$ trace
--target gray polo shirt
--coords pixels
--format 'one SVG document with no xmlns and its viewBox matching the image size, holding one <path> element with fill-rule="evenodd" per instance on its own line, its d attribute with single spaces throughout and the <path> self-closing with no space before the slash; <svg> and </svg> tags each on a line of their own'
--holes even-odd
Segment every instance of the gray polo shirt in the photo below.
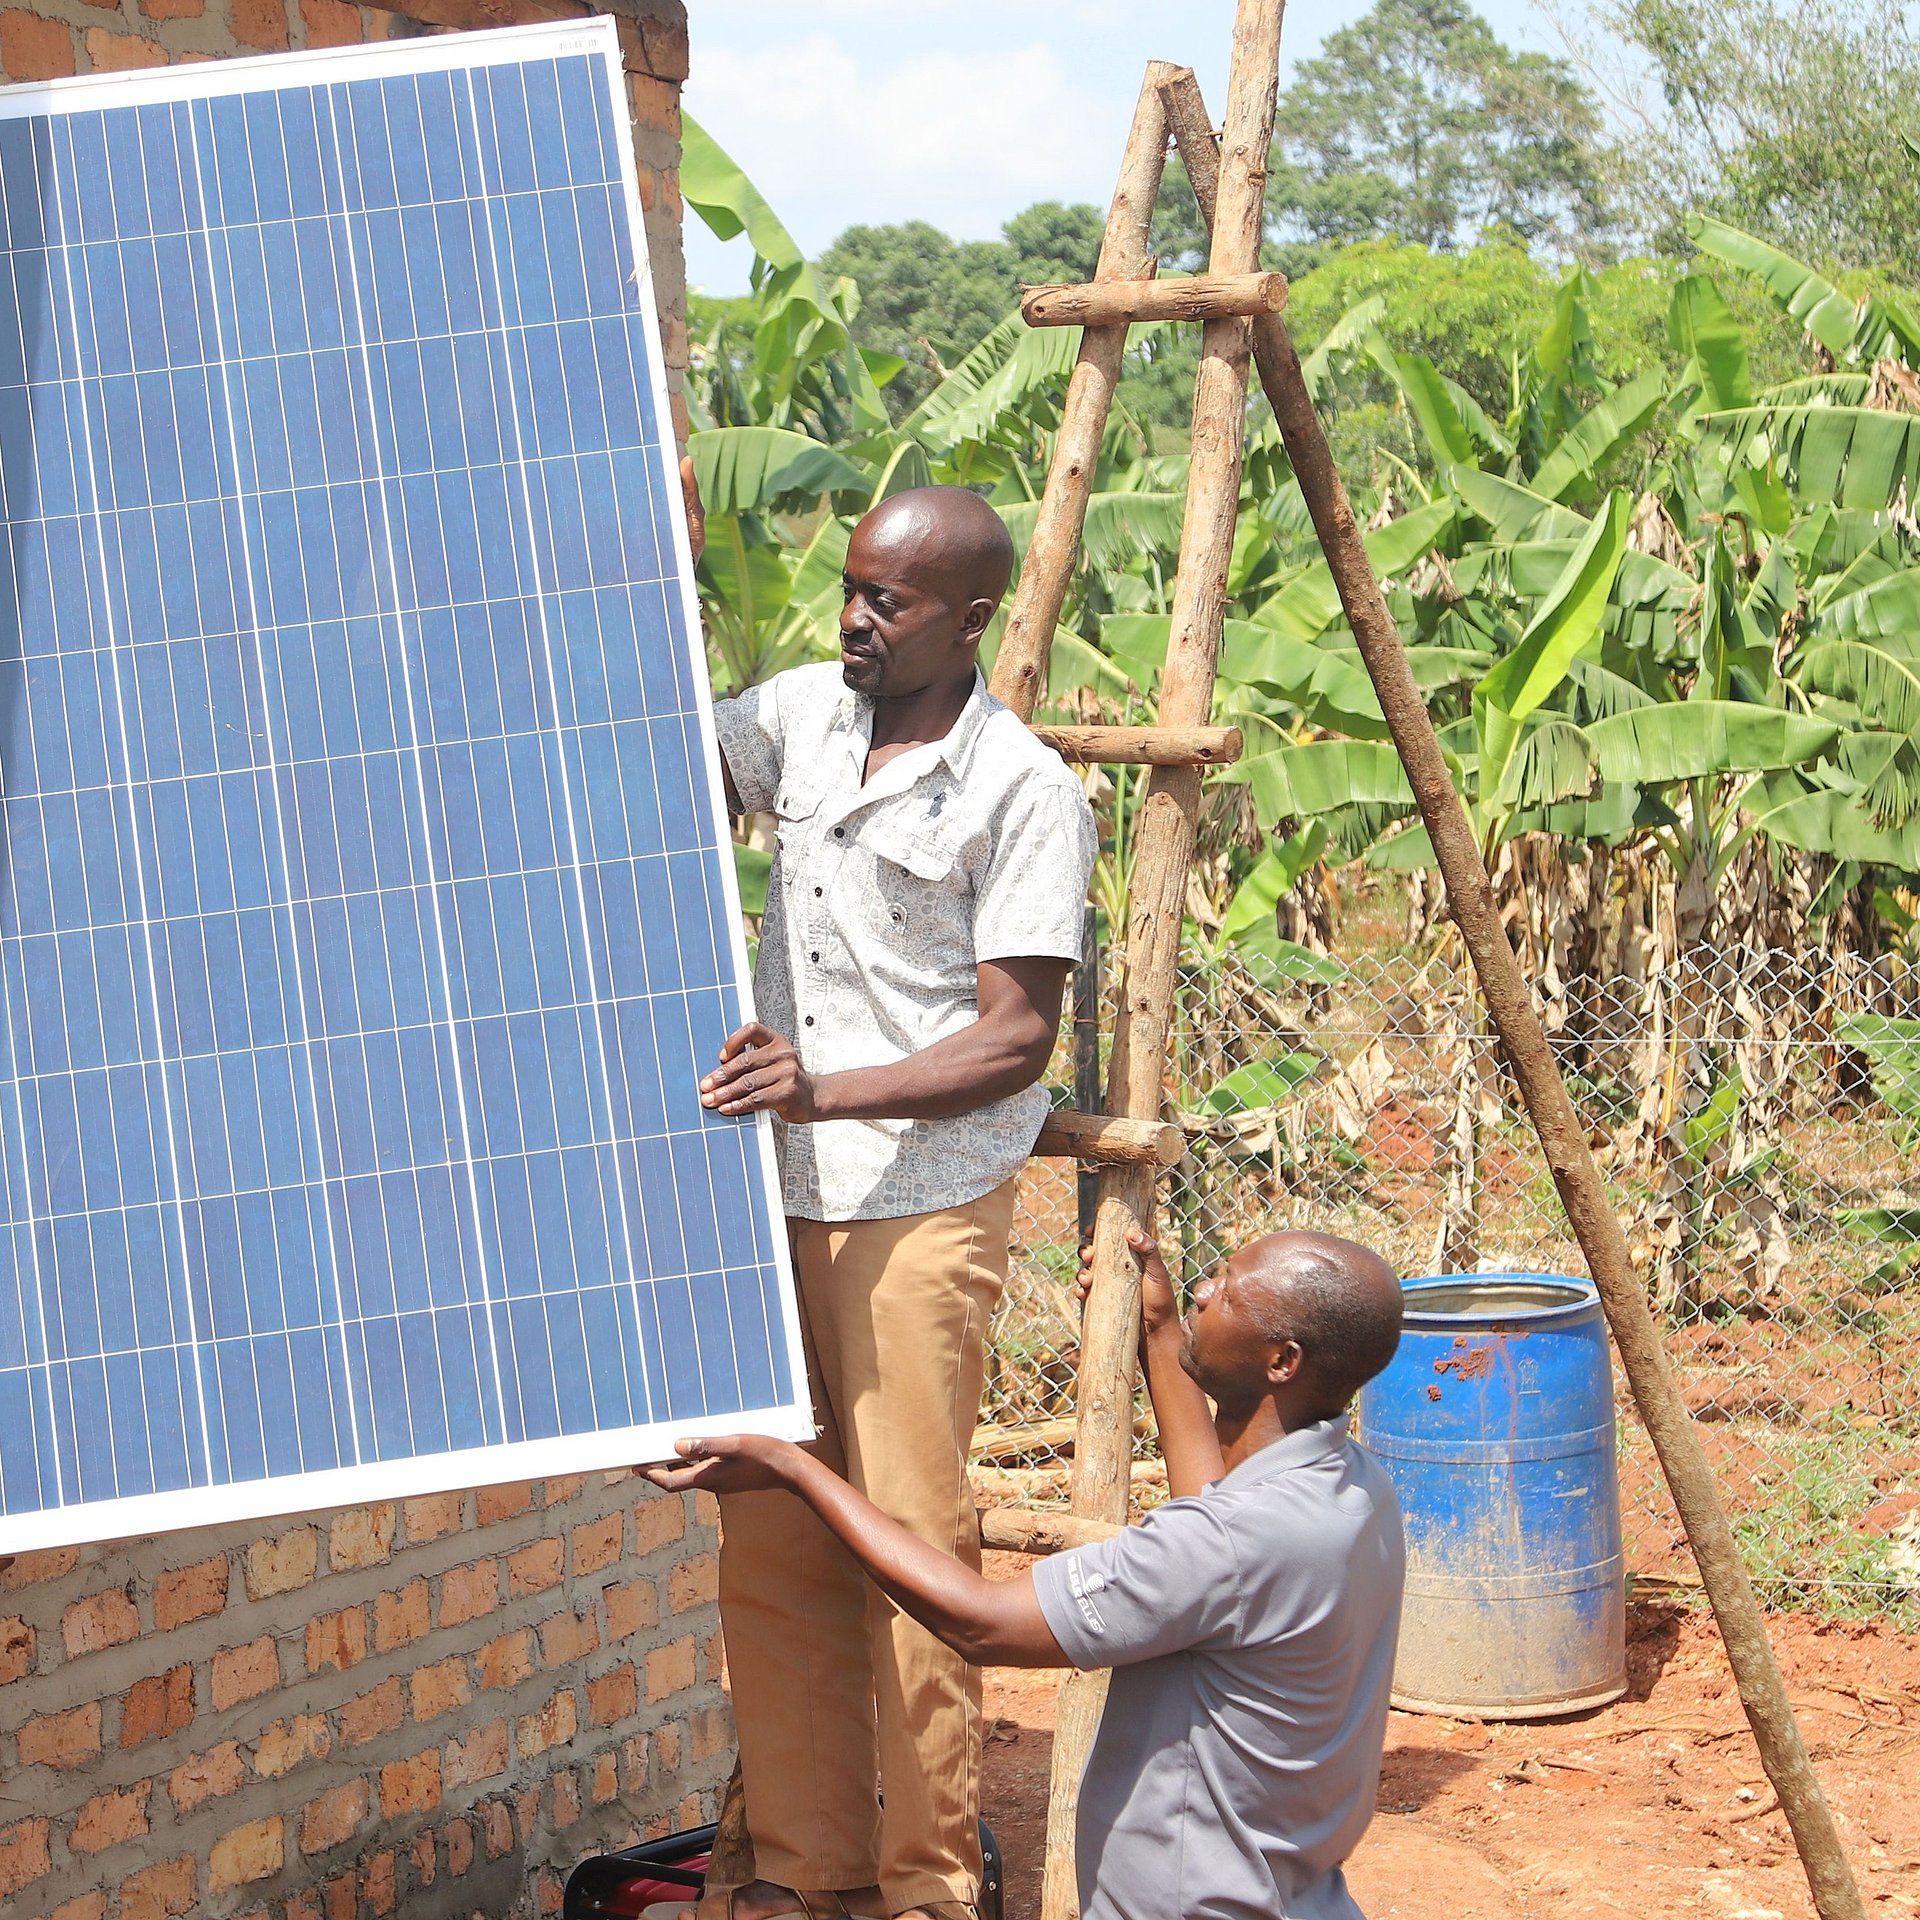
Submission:
<svg viewBox="0 0 1920 1920">
<path fill-rule="evenodd" d="M 1080 1787 L 1077 1871 L 1083 1920 L 1354 1920 L 1359 1913 L 1340 1870 L 1374 1814 L 1402 1592 L 1404 1552 L 1399 1510 L 1385 1472 L 1336 1419 L 1297 1430 L 1244 1461 L 1198 1497 L 1171 1501 L 1110 1540 L 1037 1563 L 1033 1574 L 1040 1605 L 1063 1650 L 1078 1668 L 1114 1668 L 1105 1710 Z"/>
</svg>

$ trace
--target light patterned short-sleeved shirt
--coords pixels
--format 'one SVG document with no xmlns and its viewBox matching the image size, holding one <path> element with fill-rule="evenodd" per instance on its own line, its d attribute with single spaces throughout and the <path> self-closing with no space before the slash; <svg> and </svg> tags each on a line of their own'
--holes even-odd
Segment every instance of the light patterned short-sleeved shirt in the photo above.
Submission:
<svg viewBox="0 0 1920 1920">
<path fill-rule="evenodd" d="M 845 686 L 837 662 L 796 668 L 715 706 L 717 733 L 743 807 L 776 812 L 779 831 L 754 981 L 760 1019 L 794 1043 L 809 1073 L 896 1063 L 976 1020 L 979 963 L 1025 957 L 1079 957 L 1085 897 L 1097 843 L 1093 816 L 1080 782 L 980 680 L 948 736 L 896 756 L 864 783 L 872 703 Z M 896 1218 L 961 1204 L 994 1189 L 1025 1162 L 1045 1115 L 1048 1097 L 1039 1085 L 958 1116 L 929 1120 L 832 1120 L 802 1127 L 776 1122 L 787 1213 L 815 1220 Z"/>
</svg>

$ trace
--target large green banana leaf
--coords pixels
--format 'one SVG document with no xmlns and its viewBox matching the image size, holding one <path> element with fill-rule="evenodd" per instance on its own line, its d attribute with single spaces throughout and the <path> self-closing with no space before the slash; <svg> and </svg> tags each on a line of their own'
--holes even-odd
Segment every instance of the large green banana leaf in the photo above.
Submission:
<svg viewBox="0 0 1920 1920">
<path fill-rule="evenodd" d="M 1665 371 L 1655 367 L 1633 378 L 1596 402 L 1549 451 L 1532 477 L 1532 489 L 1546 499 L 1559 501 L 1570 492 L 1586 494 L 1597 489 L 1600 472 L 1652 418 L 1668 395 Z"/>
<path fill-rule="evenodd" d="M 1604 780 L 1646 786 L 1724 775 L 1775 770 L 1807 764 L 1832 751 L 1842 732 L 1836 724 L 1781 709 L 1727 700 L 1693 700 L 1633 708 L 1591 723 L 1587 728 Z"/>
<path fill-rule="evenodd" d="M 687 440 L 703 505 L 710 515 L 768 511 L 783 501 L 801 505 L 824 494 L 856 491 L 865 495 L 874 483 L 871 471 L 824 444 L 795 430 L 768 426 L 732 426 L 692 433 Z"/>
</svg>

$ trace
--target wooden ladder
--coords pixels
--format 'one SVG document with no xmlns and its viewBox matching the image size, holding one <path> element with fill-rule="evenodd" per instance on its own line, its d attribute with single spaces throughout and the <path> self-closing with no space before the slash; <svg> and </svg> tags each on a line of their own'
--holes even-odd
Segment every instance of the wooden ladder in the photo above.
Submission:
<svg viewBox="0 0 1920 1920">
<path fill-rule="evenodd" d="M 1187 495 L 1157 726 L 1036 728 L 1068 761 L 1150 767 L 1140 815 L 1105 1115 L 1055 1113 L 1036 1146 L 1037 1154 L 1070 1154 L 1102 1169 L 1079 1368 L 1070 1516 L 1025 1512 L 994 1516 L 987 1541 L 1040 1552 L 1095 1536 L 1126 1520 L 1137 1364 L 1140 1273 L 1126 1242 L 1134 1225 L 1152 1230 L 1156 1176 L 1181 1153 L 1181 1132 L 1161 1119 L 1187 885 L 1205 769 L 1230 763 L 1241 751 L 1238 730 L 1210 725 L 1241 477 L 1253 315 L 1278 310 L 1285 281 L 1258 271 L 1265 177 L 1275 108 L 1282 0 L 1238 0 L 1208 277 L 1157 282 L 1148 233 L 1174 121 L 1167 94 L 1191 71 L 1150 62 L 1132 122 L 1092 284 L 1032 290 L 1022 304 L 1029 324 L 1086 324 L 1028 551 L 992 675 L 992 691 L 1029 722 L 1046 685 L 1050 648 L 1080 544 L 1088 498 L 1132 320 L 1171 316 L 1202 321 Z M 1078 1781 L 1106 1694 L 1106 1675 L 1074 1673 L 1062 1682 L 1054 1735 L 1042 1920 L 1067 1920 L 1077 1912 L 1073 1833 Z"/>
</svg>

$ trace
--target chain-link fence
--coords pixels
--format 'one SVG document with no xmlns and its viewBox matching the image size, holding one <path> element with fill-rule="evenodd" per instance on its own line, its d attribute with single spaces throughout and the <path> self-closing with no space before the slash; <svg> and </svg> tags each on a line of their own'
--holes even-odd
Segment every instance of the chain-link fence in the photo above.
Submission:
<svg viewBox="0 0 1920 1920">
<path fill-rule="evenodd" d="M 1776 953 L 1731 959 L 1713 953 L 1639 978 L 1555 984 L 1546 1009 L 1550 1032 L 1651 1294 L 1756 1579 L 1769 1602 L 1843 1613 L 1920 1612 L 1920 990 L 1920 976 L 1891 964 Z M 1461 959 L 1368 952 L 1278 979 L 1196 952 L 1182 972 L 1170 1105 L 1187 1132 L 1187 1154 L 1161 1183 L 1162 1225 L 1189 1278 L 1245 1237 L 1282 1225 L 1320 1226 L 1375 1246 L 1405 1274 L 1474 1270 L 1584 1273 L 1584 1265 Z M 1076 1244 L 1087 1201 L 1070 1164 L 1036 1161 L 1026 1177 L 1009 1286 L 996 1323 L 976 1471 L 986 1497 L 1044 1502 L 1066 1498 L 1077 1349 Z M 1639 1579 L 1690 1582 L 1692 1566 L 1649 1446 L 1621 1389 L 1620 1451 L 1629 1566 Z M 1161 1478 L 1143 1418 L 1135 1490 L 1150 1503 Z M 1083 1090 L 1097 1057 L 1085 1020 L 1078 1053 Z M 1111 1031 L 1111 998 L 1102 999 L 1098 1057 Z"/>
</svg>

